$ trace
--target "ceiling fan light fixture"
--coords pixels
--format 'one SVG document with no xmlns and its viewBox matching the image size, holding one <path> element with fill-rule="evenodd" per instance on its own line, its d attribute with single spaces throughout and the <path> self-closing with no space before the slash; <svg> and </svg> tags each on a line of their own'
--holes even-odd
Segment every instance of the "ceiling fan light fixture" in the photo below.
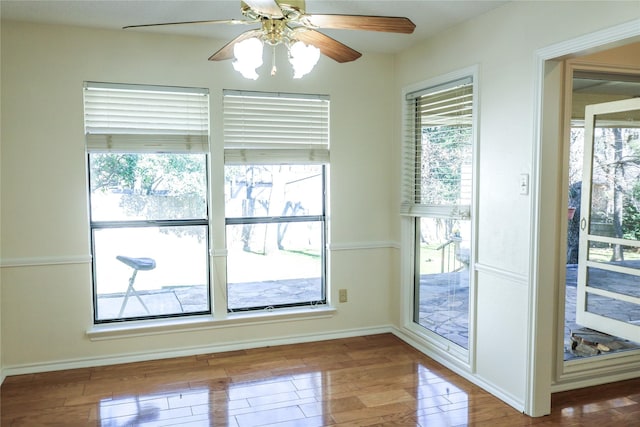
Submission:
<svg viewBox="0 0 640 427">
<path fill-rule="evenodd" d="M 259 77 L 255 70 L 263 64 L 263 43 L 259 38 L 252 37 L 235 44 L 233 51 L 234 51 L 234 58 L 233 65 L 234 69 L 242 74 L 244 78 L 255 80 Z"/>
<path fill-rule="evenodd" d="M 301 41 L 297 41 L 288 47 L 289 57 L 289 61 L 293 68 L 294 72 L 293 78 L 296 79 L 300 78 L 307 74 L 314 68 L 318 61 L 320 56 L 320 49 L 312 45 L 308 45 Z"/>
<path fill-rule="evenodd" d="M 320 29 L 363 30 L 394 33 L 411 34 L 415 28 L 415 24 L 405 17 L 331 14 L 316 14 L 310 15 L 306 13 L 305 0 L 241 0 L 241 11 L 246 19 L 182 21 L 152 24 L 132 25 L 122 28 L 133 28 L 188 24 L 260 24 L 262 29 L 253 29 L 240 34 L 209 57 L 209 61 L 221 61 L 233 59 L 233 67 L 246 78 L 255 80 L 259 77 L 256 69 L 262 65 L 263 48 L 265 43 L 273 47 L 274 58 L 271 75 L 275 75 L 277 69 L 275 63 L 275 48 L 282 43 L 286 46 L 290 62 L 294 70 L 294 78 L 300 78 L 310 72 L 318 61 L 320 53 L 340 63 L 353 61 L 361 57 L 361 53 L 319 31 Z"/>
</svg>

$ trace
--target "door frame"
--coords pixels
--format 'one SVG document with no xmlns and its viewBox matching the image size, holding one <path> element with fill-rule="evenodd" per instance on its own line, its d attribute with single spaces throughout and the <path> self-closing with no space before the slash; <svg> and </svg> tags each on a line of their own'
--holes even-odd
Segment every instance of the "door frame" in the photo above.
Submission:
<svg viewBox="0 0 640 427">
<path fill-rule="evenodd" d="M 582 367 L 573 370 L 565 365 L 562 352 L 562 340 L 558 346 L 558 338 L 562 338 L 563 321 L 559 321 L 559 311 L 564 315 L 564 298 L 560 295 L 559 272 L 564 263 L 560 262 L 561 242 L 558 237 L 567 214 L 563 209 L 566 198 L 563 191 L 562 143 L 565 126 L 562 120 L 564 104 L 564 60 L 575 57 L 640 41 L 640 19 L 628 22 L 541 48 L 534 53 L 533 69 L 534 81 L 534 113 L 531 176 L 531 237 L 532 247 L 529 266 L 529 303 L 527 336 L 526 387 L 525 412 L 533 416 L 541 416 L 550 412 L 550 397 L 552 392 L 566 390 L 636 377 L 640 368 L 640 356 L 630 357 L 623 362 L 607 363 L 600 367 L 592 366 Z"/>
<path fill-rule="evenodd" d="M 589 242 L 593 240 L 600 240 L 599 236 L 590 234 L 590 218 L 592 199 L 593 166 L 595 127 L 594 120 L 597 115 L 634 110 L 640 110 L 640 99 L 636 98 L 621 100 L 589 105 L 585 109 L 585 122 L 583 166 L 581 212 L 580 225 L 580 240 L 576 313 L 577 322 L 587 327 L 612 335 L 628 339 L 640 326 L 632 325 L 628 323 L 586 311 L 586 297 L 589 292 L 587 272 L 588 267 L 600 268 L 610 270 L 603 265 L 589 260 L 588 254 L 589 250 Z M 601 294 L 616 299 L 631 299 L 619 294 L 593 289 L 592 293 Z M 624 244 L 619 237 L 615 242 Z M 622 266 L 614 270 L 621 272 Z M 613 294 L 620 295 L 620 298 L 616 298 Z M 606 239 L 613 243 L 613 239 Z M 640 281 L 640 270 L 638 273 Z"/>
<path fill-rule="evenodd" d="M 554 238 L 559 249 L 556 258 L 555 284 L 556 314 L 554 349 L 555 361 L 554 365 L 552 391 L 563 391 L 637 377 L 640 366 L 640 351 L 631 351 L 594 357 L 564 361 L 565 290 L 566 278 L 565 258 L 567 250 L 568 223 L 566 219 L 566 207 L 568 203 L 569 182 L 568 178 L 569 146 L 573 97 L 573 78 L 575 72 L 595 72 L 615 74 L 631 74 L 640 75 L 640 70 L 630 67 L 590 62 L 579 58 L 564 59 L 563 92 L 563 109 L 562 134 L 560 147 L 562 162 L 559 171 L 560 192 L 559 196 L 560 204 L 556 208 L 556 218 L 559 223 L 558 233 Z M 635 40 L 631 39 L 628 43 L 639 42 Z"/>
</svg>

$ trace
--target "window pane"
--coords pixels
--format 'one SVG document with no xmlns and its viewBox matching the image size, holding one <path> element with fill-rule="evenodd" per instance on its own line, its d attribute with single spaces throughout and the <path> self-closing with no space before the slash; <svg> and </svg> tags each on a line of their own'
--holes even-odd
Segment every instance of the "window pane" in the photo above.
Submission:
<svg viewBox="0 0 640 427">
<path fill-rule="evenodd" d="M 468 204 L 471 198 L 471 126 L 447 126 L 435 128 L 430 127 L 422 129 L 421 178 L 421 185 L 423 198 L 422 203 L 433 205 L 457 205 Z"/>
<path fill-rule="evenodd" d="M 194 313 L 210 312 L 208 277 L 207 177 L 205 154 L 151 153 L 89 153 L 90 171 L 91 211 L 94 266 L 95 322 L 162 316 L 176 316 Z M 176 223 L 172 226 L 155 226 L 147 221 L 169 220 Z"/>
<path fill-rule="evenodd" d="M 424 95 L 416 99 L 416 121 L 414 125 L 420 139 L 416 153 L 416 162 L 417 170 L 416 185 L 417 203 L 429 205 L 462 205 L 469 204 L 471 199 L 472 159 L 472 140 L 473 134 L 472 123 L 473 89 L 472 83 L 466 83 L 446 90 Z"/>
<path fill-rule="evenodd" d="M 242 165 L 236 166 L 226 165 L 225 170 L 225 192 L 226 214 L 227 218 L 235 218 L 319 215 L 323 215 L 323 178 L 322 165 Z"/>
<path fill-rule="evenodd" d="M 637 298 L 640 298 L 640 276 L 636 275 L 607 270 L 591 267 L 587 267 L 587 286 Z M 625 262 L 612 262 L 607 264 L 618 266 L 637 268 L 640 264 L 637 262 L 629 261 L 625 266 Z M 640 269 L 636 271 L 640 274 Z M 640 310 L 640 306 L 638 306 L 637 310 Z"/>
<path fill-rule="evenodd" d="M 416 281 L 416 307 L 414 317 L 417 323 L 433 332 L 446 338 L 463 347 L 468 349 L 469 295 L 469 288 L 470 270 L 469 272 L 471 222 L 467 220 L 428 218 L 419 218 L 418 237 L 416 256 L 417 269 L 419 276 Z"/>
<path fill-rule="evenodd" d="M 228 305 L 229 310 L 270 307 L 317 302 L 324 301 L 323 279 L 323 223 L 319 221 L 305 221 L 301 222 L 289 222 L 228 225 L 226 229 L 228 250 L 227 263 Z"/>
<path fill-rule="evenodd" d="M 637 166 L 640 162 L 640 129 L 615 127 L 615 123 L 623 123 L 627 119 L 629 124 L 638 119 L 636 114 L 628 113 L 621 114 L 600 114 L 595 117 L 595 126 L 602 126 L 594 129 L 591 187 L 589 234 L 635 240 L 640 239 L 640 170 Z M 621 259 L 621 254 L 616 251 L 615 259 Z"/>
<path fill-rule="evenodd" d="M 91 221 L 165 220 L 184 219 L 201 219 L 207 217 L 206 154 L 189 154 L 107 153 L 91 153 L 89 157 L 90 165 Z"/>
<path fill-rule="evenodd" d="M 95 319 L 99 321 L 128 318 L 175 315 L 200 312 L 209 312 L 207 226 L 118 228 L 95 229 L 93 233 L 95 273 Z"/>
<path fill-rule="evenodd" d="M 586 311 L 592 313 L 605 317 L 633 324 L 638 324 L 640 321 L 640 307 L 636 304 L 599 295 L 588 293 L 586 295 Z"/>
<path fill-rule="evenodd" d="M 636 267 L 640 265 L 640 248 L 638 247 L 625 245 L 617 245 L 590 240 L 587 242 L 589 243 L 587 258 L 592 261 L 607 263 L 617 260 L 612 263 L 618 263 L 621 265 L 630 264 Z"/>
</svg>

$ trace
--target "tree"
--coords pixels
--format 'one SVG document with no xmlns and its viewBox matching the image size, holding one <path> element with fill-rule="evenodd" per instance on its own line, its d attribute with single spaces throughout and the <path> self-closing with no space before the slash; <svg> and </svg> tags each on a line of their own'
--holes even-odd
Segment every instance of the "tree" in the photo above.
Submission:
<svg viewBox="0 0 640 427">
<path fill-rule="evenodd" d="M 632 191 L 631 197 L 625 198 L 623 208 L 624 212 L 623 219 L 623 227 L 624 233 L 623 238 L 633 240 L 640 240 L 640 181 L 634 187 Z M 639 247 L 638 251 L 640 251 Z"/>
<path fill-rule="evenodd" d="M 640 239 L 640 130 L 632 128 L 596 128 L 593 152 L 594 158 L 592 176 L 592 186 L 595 182 L 606 185 L 604 189 L 599 191 L 592 188 L 591 197 L 591 220 L 610 223 L 616 238 Z M 569 188 L 569 206 L 577 208 L 573 219 L 569 220 L 567 263 L 578 263 L 578 249 L 581 196 L 581 182 L 584 140 L 584 128 L 572 128 L 570 141 Z M 625 258 L 621 245 L 614 245 L 611 261 L 621 261 Z"/>
<path fill-rule="evenodd" d="M 616 238 L 623 238 L 622 221 L 623 199 L 624 199 L 625 189 L 623 186 L 624 178 L 624 171 L 625 165 L 623 161 L 623 140 L 622 131 L 619 127 L 611 129 L 613 136 L 614 166 L 613 169 L 613 225 Z M 624 261 L 624 254 L 621 245 L 617 244 L 613 246 L 613 252 L 611 261 Z"/>
<path fill-rule="evenodd" d="M 459 203 L 461 196 L 461 177 L 463 164 L 470 163 L 471 145 L 471 127 L 465 125 L 453 126 L 425 127 L 422 132 L 421 154 L 421 169 L 420 174 L 423 191 L 423 197 L 428 204 L 441 205 L 455 205 Z"/>
<path fill-rule="evenodd" d="M 634 200 L 634 186 L 640 176 L 640 148 L 638 144 L 638 133 L 636 129 L 613 127 L 611 128 L 603 128 L 596 138 L 594 146 L 594 162 L 597 167 L 605 176 L 609 187 L 607 192 L 612 199 L 607 202 L 610 206 L 607 213 L 611 218 L 615 238 L 623 238 L 625 234 L 625 200 Z M 622 245 L 614 244 L 611 261 L 624 261 L 624 254 Z"/>
<path fill-rule="evenodd" d="M 470 165 L 472 149 L 471 145 L 472 129 L 470 125 L 462 124 L 448 125 L 423 127 L 420 148 L 420 173 L 421 203 L 438 206 L 448 206 L 455 208 L 464 203 L 463 187 L 462 182 L 464 165 Z M 447 219 L 436 218 L 437 229 L 444 228 L 444 234 L 446 238 L 452 235 L 458 220 L 453 218 Z M 421 240 L 425 241 L 423 230 L 421 230 Z"/>
<path fill-rule="evenodd" d="M 119 195 L 118 208 L 130 218 L 150 220 L 197 219 L 206 218 L 207 207 L 206 164 L 204 155 L 172 153 L 166 154 L 144 153 L 90 153 L 90 169 L 91 191 L 93 195 Z M 199 230 L 198 239 L 204 238 L 205 234 Z M 181 228 L 183 233 L 190 228 Z M 172 232 L 179 233 L 174 228 Z"/>
<path fill-rule="evenodd" d="M 136 180 L 136 171 L 138 155 L 134 154 L 113 154 L 95 153 L 90 155 L 90 168 L 91 186 L 92 192 L 105 191 L 109 189 L 124 188 L 134 188 Z"/>
<path fill-rule="evenodd" d="M 567 232 L 567 264 L 578 264 L 579 256 L 579 243 L 581 208 L 582 181 L 577 181 L 570 185 L 569 190 L 569 206 L 576 208 L 573 217 L 569 220 Z"/>
</svg>

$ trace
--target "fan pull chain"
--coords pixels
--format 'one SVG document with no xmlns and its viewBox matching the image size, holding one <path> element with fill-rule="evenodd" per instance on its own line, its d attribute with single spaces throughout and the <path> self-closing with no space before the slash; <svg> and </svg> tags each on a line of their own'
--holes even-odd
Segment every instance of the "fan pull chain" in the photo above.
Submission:
<svg viewBox="0 0 640 427">
<path fill-rule="evenodd" d="M 276 47 L 274 46 L 272 46 L 272 63 L 271 76 L 273 76 L 275 75 L 277 71 L 276 62 Z"/>
</svg>

